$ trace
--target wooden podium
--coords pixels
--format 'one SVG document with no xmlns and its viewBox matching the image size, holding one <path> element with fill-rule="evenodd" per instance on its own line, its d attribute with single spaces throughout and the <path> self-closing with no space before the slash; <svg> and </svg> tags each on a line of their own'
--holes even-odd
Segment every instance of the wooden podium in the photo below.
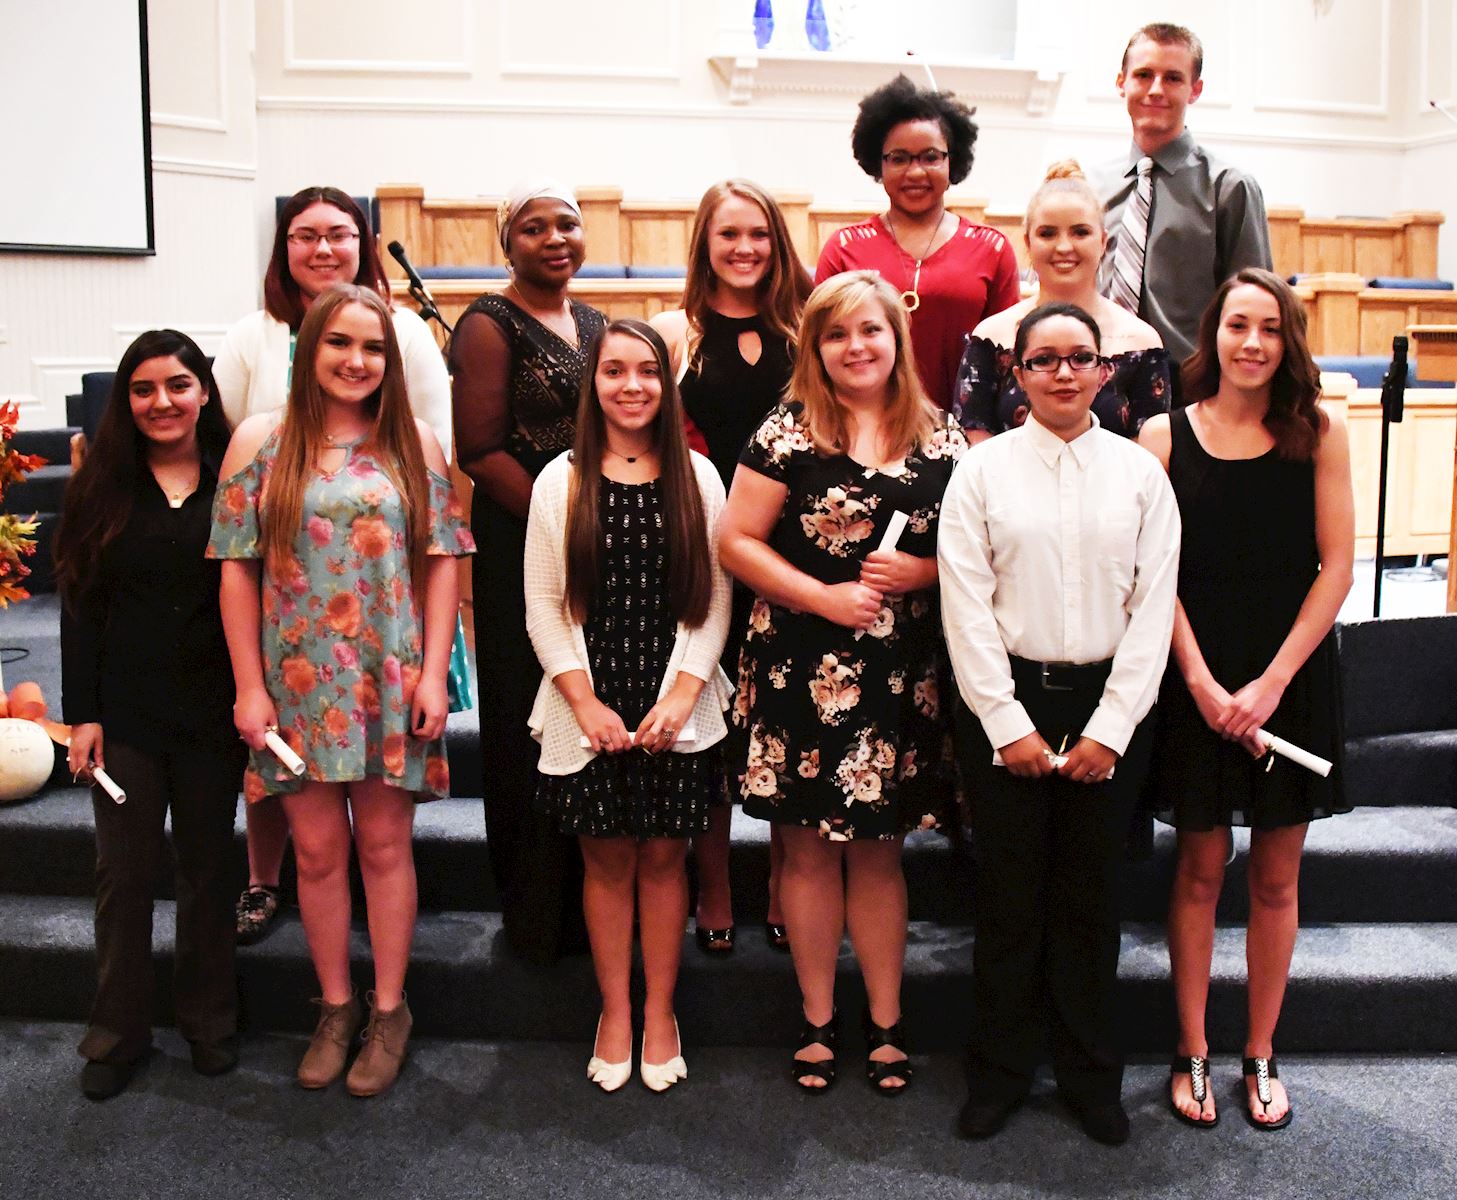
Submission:
<svg viewBox="0 0 1457 1200">
<path fill-rule="evenodd" d="M 1408 330 L 1422 378 L 1429 380 L 1457 382 L 1457 325 L 1412 325 Z M 1454 446 L 1454 493 L 1452 522 L 1449 534 L 1447 609 L 1448 613 L 1457 612 L 1457 573 L 1452 569 L 1457 561 L 1457 446 Z"/>
</svg>

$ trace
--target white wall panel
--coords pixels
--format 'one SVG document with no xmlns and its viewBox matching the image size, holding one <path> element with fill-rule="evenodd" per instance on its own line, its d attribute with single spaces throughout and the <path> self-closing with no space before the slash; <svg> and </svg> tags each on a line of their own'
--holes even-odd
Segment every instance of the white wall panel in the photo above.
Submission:
<svg viewBox="0 0 1457 1200">
<path fill-rule="evenodd" d="M 284 70 L 295 73 L 466 75 L 471 74 L 476 4 L 473 0 L 432 0 L 428 6 L 403 5 L 394 0 L 270 0 L 280 4 Z"/>
<path fill-rule="evenodd" d="M 1390 42 L 1392 11 L 1390 0 L 1364 0 L 1330 6 L 1324 13 L 1311 4 L 1273 3 L 1264 5 L 1257 37 L 1251 39 L 1257 66 L 1255 100 L 1256 109 L 1376 117 L 1390 117 Z"/>
<path fill-rule="evenodd" d="M 228 90 L 227 29 L 217 2 L 199 3 L 194 0 L 148 0 L 149 37 L 163 36 L 162 44 L 188 48 L 186 53 L 169 53 L 166 63 L 154 61 L 151 84 L 151 117 L 153 125 L 225 133 L 227 129 Z"/>
<path fill-rule="evenodd" d="M 601 9 L 597 20 L 543 24 L 540 8 L 511 2 L 498 6 L 499 71 L 505 76 L 530 76 L 545 79 L 677 79 L 681 73 L 681 4 L 676 0 L 615 0 L 610 10 Z"/>
</svg>

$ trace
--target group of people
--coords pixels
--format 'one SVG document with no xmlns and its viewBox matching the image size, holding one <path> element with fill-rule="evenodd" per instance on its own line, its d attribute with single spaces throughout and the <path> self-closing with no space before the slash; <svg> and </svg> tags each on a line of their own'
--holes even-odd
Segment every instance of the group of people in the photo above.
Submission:
<svg viewBox="0 0 1457 1200">
<path fill-rule="evenodd" d="M 1247 1117 L 1264 1130 L 1290 1121 L 1272 1044 L 1297 925 L 1296 880 L 1306 823 L 1344 808 L 1339 783 L 1265 757 L 1264 730 L 1340 760 L 1331 628 L 1352 574 L 1352 497 L 1344 428 L 1323 415 L 1300 303 L 1270 270 L 1259 189 L 1191 142 L 1182 115 L 1201 87 L 1198 39 L 1162 24 L 1131 38 L 1119 76 L 1136 146 L 1105 194 L 1073 163 L 1056 164 L 1029 204 L 1024 232 L 1038 294 L 1023 301 L 1008 239 L 947 212 L 943 193 L 970 170 L 976 127 L 960 101 L 899 79 L 864 99 L 852 138 L 857 161 L 886 188 L 887 211 L 830 237 L 811 281 L 770 194 L 742 178 L 711 186 L 693 220 L 682 308 L 645 321 L 606 318 L 569 294 L 587 247 L 572 191 L 544 180 L 513 190 L 497 219 L 511 282 L 468 307 L 442 361 L 417 316 L 392 308 L 364 213 L 341 191 L 308 188 L 281 208 L 261 311 L 231 330 L 214 369 L 183 334 L 146 333 L 123 356 L 110 404 L 69 494 L 58 547 L 71 770 L 124 776 L 124 811 L 97 788 L 99 992 L 83 1045 L 83 1091 L 97 1099 L 122 1091 L 150 1043 L 150 883 L 168 805 L 178 851 L 177 1018 L 200 1072 L 237 1063 L 228 854 L 239 775 L 247 802 L 250 886 L 236 909 L 236 935 L 256 938 L 274 917 L 287 836 L 322 1010 L 297 1080 L 376 1095 L 397 1077 L 411 1030 L 404 986 L 417 900 L 410 837 L 414 803 L 450 793 L 442 739 L 458 599 L 453 557 L 471 553 L 488 846 L 508 945 L 533 962 L 589 948 L 602 998 L 587 1075 L 608 1092 L 632 1077 L 661 1092 L 688 1074 L 673 1003 L 689 903 L 688 847 L 697 863 L 696 942 L 707 955 L 735 949 L 727 833 L 734 800 L 772 829 L 767 939 L 791 955 L 805 1020 L 789 1066 L 795 1085 L 820 1095 L 837 1079 L 836 960 L 847 928 L 865 981 L 865 1075 L 881 1096 L 901 1096 L 914 1078 L 900 995 L 908 916 L 900 849 L 911 830 L 968 826 L 978 866 L 967 1137 L 992 1136 L 1026 1098 L 1046 1034 L 1060 1091 L 1092 1138 L 1125 1141 L 1116 1005 L 1120 865 L 1136 813 L 1153 811 L 1180 831 L 1169 933 L 1179 1024 L 1169 1100 L 1179 1118 L 1206 1129 L 1217 1121 L 1204 1025 L 1215 912 L 1232 824 L 1252 827 Z M 350 839 L 360 853 L 375 974 L 365 1013 L 348 973 Z M 148 662 L 138 621 L 171 611 L 178 653 Z M 468 528 L 446 480 L 452 429 L 457 464 L 475 485 Z M 646 983 L 639 1038 L 630 986 L 635 936 Z M 269 742 L 274 734 L 304 763 L 296 777 Z"/>
</svg>

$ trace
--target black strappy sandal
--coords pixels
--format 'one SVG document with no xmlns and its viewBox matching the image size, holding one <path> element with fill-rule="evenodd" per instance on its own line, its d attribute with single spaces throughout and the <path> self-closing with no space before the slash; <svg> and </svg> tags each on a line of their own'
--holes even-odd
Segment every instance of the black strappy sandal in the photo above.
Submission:
<svg viewBox="0 0 1457 1200">
<path fill-rule="evenodd" d="M 1272 1056 L 1268 1058 L 1243 1058 L 1242 1069 L 1246 1081 L 1253 1076 L 1256 1080 L 1256 1098 L 1266 1111 L 1273 1100 L 1269 1084 L 1270 1080 L 1279 1078 L 1276 1059 Z M 1277 1122 L 1262 1122 L 1256 1119 L 1249 1103 L 1246 1087 L 1244 1110 L 1247 1121 L 1253 1127 L 1262 1131 L 1273 1131 L 1286 1128 L 1293 1118 L 1293 1103 L 1289 1103 L 1286 1112 Z"/>
<path fill-rule="evenodd" d="M 883 1062 L 867 1057 L 866 1064 L 867 1079 L 874 1090 L 881 1095 L 892 1097 L 902 1094 L 909 1088 L 913 1075 L 913 1069 L 905 1043 L 905 1037 L 900 1020 L 889 1027 L 881 1027 L 875 1024 L 867 1007 L 862 1014 L 862 1024 L 867 1043 L 867 1054 L 883 1047 L 890 1047 L 908 1054 L 905 1059 Z M 901 1080 L 898 1086 L 884 1086 L 887 1080 Z"/>
<path fill-rule="evenodd" d="M 791 1061 L 792 1076 L 797 1086 L 803 1091 L 815 1094 L 827 1092 L 836 1080 L 836 1063 L 834 1055 L 838 1040 L 836 1012 L 826 1024 L 817 1026 L 806 1021 L 795 1054 Z M 798 1058 L 798 1052 L 815 1045 L 821 1045 L 831 1051 L 830 1057 L 819 1062 Z M 824 1080 L 823 1087 L 802 1082 L 807 1076 Z"/>
<path fill-rule="evenodd" d="M 732 925 L 717 930 L 696 923 L 695 928 L 695 939 L 700 950 L 709 955 L 724 955 L 732 953 L 734 947 L 736 928 Z"/>
<path fill-rule="evenodd" d="M 1202 1107 L 1208 1096 L 1208 1060 L 1206 1056 L 1191 1055 L 1187 1056 L 1174 1055 L 1170 1063 L 1170 1082 L 1177 1074 L 1188 1074 L 1191 1078 L 1191 1093 L 1193 1101 Z M 1171 1090 L 1169 1096 L 1169 1105 L 1175 1116 L 1184 1123 L 1197 1128 L 1206 1129 L 1214 1128 L 1219 1123 L 1219 1113 L 1215 1114 L 1214 1120 L 1206 1121 L 1199 1117 L 1191 1117 L 1182 1110 L 1174 1099 Z"/>
</svg>

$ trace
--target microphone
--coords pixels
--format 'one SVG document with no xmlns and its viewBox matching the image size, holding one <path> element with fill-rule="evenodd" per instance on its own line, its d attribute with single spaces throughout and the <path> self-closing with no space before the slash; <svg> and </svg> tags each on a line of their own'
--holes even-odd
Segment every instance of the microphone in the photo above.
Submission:
<svg viewBox="0 0 1457 1200">
<path fill-rule="evenodd" d="M 1381 401 L 1385 419 L 1395 424 L 1402 421 L 1408 366 L 1408 340 L 1406 336 L 1398 335 L 1393 338 L 1391 364 L 1383 380 Z"/>
<path fill-rule="evenodd" d="M 420 306 L 422 317 L 436 319 L 448 334 L 452 332 L 450 325 L 445 321 L 427 287 L 409 259 L 405 249 L 400 241 L 394 239 L 385 248 L 405 272 L 410 284 L 409 292 Z"/>
</svg>

